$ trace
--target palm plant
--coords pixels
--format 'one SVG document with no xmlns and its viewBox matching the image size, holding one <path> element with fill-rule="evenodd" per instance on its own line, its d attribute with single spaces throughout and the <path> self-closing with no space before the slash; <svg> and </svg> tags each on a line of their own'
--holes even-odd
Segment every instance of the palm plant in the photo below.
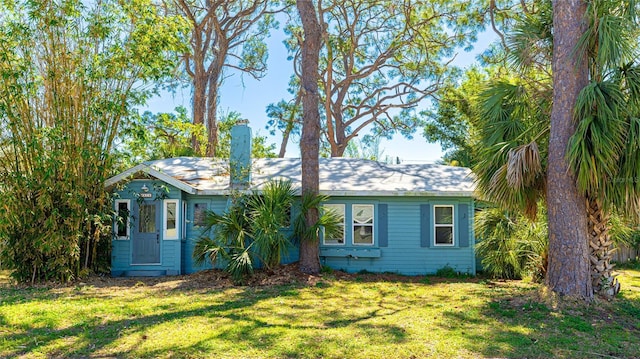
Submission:
<svg viewBox="0 0 640 359">
<path fill-rule="evenodd" d="M 299 213 L 294 220 L 292 234 L 287 235 L 287 231 L 291 224 L 291 217 L 294 206 L 295 191 L 289 180 L 274 180 L 266 183 L 263 189 L 249 194 L 241 194 L 231 197 L 230 205 L 225 213 L 220 214 L 210 211 L 206 214 L 204 235 L 197 240 L 193 255 L 197 264 L 203 264 L 207 259 L 214 263 L 222 260 L 225 265 L 225 270 L 230 273 L 236 282 L 241 282 L 253 273 L 255 267 L 260 264 L 270 270 L 279 265 L 294 241 L 307 238 L 311 235 L 317 236 L 322 229 L 326 235 L 332 236 L 341 230 L 341 217 L 330 211 L 322 212 L 316 225 L 308 229 L 304 217 L 310 208 L 320 209 L 322 203 L 328 200 L 328 196 L 303 196 L 300 204 Z"/>
<path fill-rule="evenodd" d="M 307 193 L 303 195 L 301 201 L 300 212 L 294 221 L 293 226 L 294 237 L 301 241 L 319 238 L 321 230 L 326 237 L 333 238 L 340 236 L 343 229 L 342 224 L 342 217 L 333 211 L 321 209 L 322 203 L 328 201 L 329 197 L 325 195 L 316 195 Z M 312 209 L 317 209 L 320 215 L 317 222 L 312 226 L 307 226 L 306 215 Z"/>
<path fill-rule="evenodd" d="M 260 263 L 270 270 L 278 264 L 290 245 L 290 238 L 283 233 L 289 223 L 295 192 L 290 181 L 286 180 L 274 180 L 265 184 L 264 188 L 261 192 L 256 191 L 250 194 L 242 194 L 231 198 L 231 204 L 226 212 L 221 215 L 209 210 L 206 215 L 204 234 L 209 232 L 210 236 L 202 236 L 196 243 L 193 256 L 197 264 L 202 264 L 208 259 L 214 264 L 221 258 L 226 264 L 225 270 L 230 273 L 236 282 L 240 282 L 248 276 L 252 275 L 254 267 Z"/>
<path fill-rule="evenodd" d="M 640 68 L 636 61 L 640 54 L 636 41 L 638 33 L 635 1 L 628 2 L 593 0 L 588 2 L 588 28 L 574 52 L 575 56 L 587 56 L 591 82 L 581 92 L 575 108 L 576 131 L 569 143 L 566 156 L 587 204 L 593 287 L 596 292 L 613 295 L 619 290 L 619 285 L 611 273 L 612 242 L 608 232 L 611 212 L 615 209 L 636 222 L 640 211 L 640 132 Z M 494 85 L 482 94 L 476 123 L 480 136 L 480 159 L 476 168 L 479 189 L 487 199 L 534 217 L 538 201 L 545 198 L 545 181 L 549 120 L 551 104 L 551 22 L 548 2 L 542 2 L 539 12 L 524 16 L 509 38 L 509 58 L 520 79 L 512 78 Z"/>
<path fill-rule="evenodd" d="M 476 247 L 478 254 L 482 259 L 483 268 L 493 277 L 507 279 L 519 279 L 528 276 L 535 280 L 540 280 L 544 277 L 546 270 L 548 247 L 546 221 L 546 216 L 541 208 L 537 221 L 531 221 L 523 215 L 509 212 L 499 208 L 488 208 L 479 213 L 475 219 L 475 232 L 481 240 Z"/>
</svg>

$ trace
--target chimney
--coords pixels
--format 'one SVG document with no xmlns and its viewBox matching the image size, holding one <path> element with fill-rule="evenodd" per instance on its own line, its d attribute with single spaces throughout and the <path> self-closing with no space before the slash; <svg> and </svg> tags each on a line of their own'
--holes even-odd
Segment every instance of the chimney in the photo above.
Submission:
<svg viewBox="0 0 640 359">
<path fill-rule="evenodd" d="M 249 186 L 251 179 L 251 154 L 252 142 L 251 129 L 248 125 L 248 120 L 238 120 L 231 130 L 231 143 L 229 163 L 230 167 L 230 184 L 231 188 L 246 188 Z"/>
</svg>

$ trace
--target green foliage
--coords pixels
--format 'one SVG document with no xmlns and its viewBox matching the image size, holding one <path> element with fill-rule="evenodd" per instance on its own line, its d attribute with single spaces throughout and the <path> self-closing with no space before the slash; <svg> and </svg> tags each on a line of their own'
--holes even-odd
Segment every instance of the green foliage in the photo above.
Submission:
<svg viewBox="0 0 640 359">
<path fill-rule="evenodd" d="M 435 275 L 439 277 L 450 278 L 455 278 L 459 275 L 458 274 L 455 270 L 455 269 L 450 266 L 446 265 L 436 271 Z"/>
<path fill-rule="evenodd" d="M 145 161 L 159 159 L 184 156 L 192 156 L 199 157 L 204 156 L 204 149 L 197 153 L 191 144 L 192 137 L 196 136 L 199 141 L 206 141 L 206 130 L 202 124 L 197 125 L 193 124 L 184 107 L 177 107 L 174 113 L 153 113 L 146 111 L 142 115 L 134 114 L 122 123 L 122 128 L 119 134 L 120 146 L 117 146 L 114 155 L 120 163 L 123 170 Z"/>
<path fill-rule="evenodd" d="M 324 139 L 330 147 L 332 156 L 342 156 L 350 141 L 368 131 L 372 136 L 389 138 L 398 133 L 409 139 L 424 122 L 415 109 L 419 105 L 425 103 L 443 83 L 444 78 L 457 70 L 447 62 L 456 50 L 469 47 L 482 25 L 482 6 L 474 2 L 454 1 L 400 2 L 387 0 L 361 1 L 351 0 L 343 1 L 327 0 L 318 2 L 318 18 L 327 25 L 322 28 L 322 45 L 319 62 L 321 115 L 324 129 Z M 286 30 L 291 36 L 285 43 L 296 60 L 300 58 L 301 24 L 291 22 Z M 277 116 L 285 122 L 274 127 L 286 129 L 291 123 L 289 116 Z"/>
<path fill-rule="evenodd" d="M 523 216 L 510 214 L 499 208 L 488 208 L 483 210 L 475 216 L 475 232 L 479 242 L 476 246 L 477 253 L 482 260 L 483 267 L 492 277 L 507 279 L 520 279 L 528 276 L 535 280 L 541 280 L 546 273 L 548 244 L 547 235 L 546 216 L 541 209 L 536 222 L 532 222 Z"/>
<path fill-rule="evenodd" d="M 320 237 L 321 230 L 328 238 L 334 238 L 341 235 L 343 229 L 342 224 L 342 217 L 333 211 L 328 211 L 322 210 L 322 203 L 328 201 L 329 197 L 325 195 L 316 195 L 308 193 L 302 196 L 300 210 L 293 223 L 294 236 L 297 240 L 316 242 Z M 318 210 L 320 215 L 317 221 L 313 226 L 309 226 L 306 221 L 307 215 L 311 210 Z"/>
<path fill-rule="evenodd" d="M 0 260 L 19 282 L 49 280 L 69 281 L 91 270 L 104 270 L 108 265 L 111 228 L 111 199 L 102 184 L 112 169 L 111 151 L 120 121 L 129 115 L 132 108 L 142 103 L 149 93 L 146 83 L 168 74 L 174 64 L 164 55 L 167 50 L 179 47 L 180 24 L 175 18 L 159 16 L 150 1 L 142 0 L 130 2 L 102 1 L 87 8 L 83 2 L 69 0 L 56 2 L 4 1 L 5 8 L 0 18 L 0 200 Z"/>
<path fill-rule="evenodd" d="M 291 220 L 291 211 L 295 194 L 290 181 L 280 180 L 274 180 L 266 183 L 262 191 L 249 194 L 243 194 L 230 198 L 231 204 L 225 213 L 219 214 L 209 211 L 206 216 L 206 222 L 205 233 L 210 233 L 209 237 L 203 236 L 196 243 L 193 256 L 197 263 L 202 264 L 208 259 L 214 264 L 221 258 L 226 264 L 226 271 L 230 273 L 236 282 L 241 282 L 253 273 L 253 269 L 260 263 L 270 270 L 280 264 L 282 256 L 286 253 L 291 244 L 290 239 L 284 232 L 287 228 Z"/>
</svg>

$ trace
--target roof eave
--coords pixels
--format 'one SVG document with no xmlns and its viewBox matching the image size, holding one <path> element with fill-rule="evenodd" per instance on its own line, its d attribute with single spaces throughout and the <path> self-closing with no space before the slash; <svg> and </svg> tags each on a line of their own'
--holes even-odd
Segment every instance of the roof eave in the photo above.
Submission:
<svg viewBox="0 0 640 359">
<path fill-rule="evenodd" d="M 104 184 L 104 188 L 108 188 L 120 182 L 129 180 L 131 177 L 140 172 L 145 173 L 179 189 L 190 194 L 196 194 L 197 190 L 191 186 L 145 164 L 140 164 L 106 180 Z"/>
<path fill-rule="evenodd" d="M 341 191 L 329 190 L 321 190 L 320 193 L 329 196 L 348 196 L 361 197 L 365 196 L 372 197 L 370 196 L 393 197 L 474 197 L 474 191 L 366 191 L 360 190 L 356 191 L 352 190 Z"/>
</svg>

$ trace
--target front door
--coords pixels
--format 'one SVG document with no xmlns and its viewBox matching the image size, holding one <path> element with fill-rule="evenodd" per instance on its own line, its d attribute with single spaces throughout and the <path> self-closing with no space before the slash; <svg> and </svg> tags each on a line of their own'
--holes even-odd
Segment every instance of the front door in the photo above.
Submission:
<svg viewBox="0 0 640 359">
<path fill-rule="evenodd" d="M 132 264 L 160 264 L 160 203 L 157 201 L 146 200 L 140 202 L 138 201 L 134 202 L 134 223 L 132 237 Z"/>
</svg>

